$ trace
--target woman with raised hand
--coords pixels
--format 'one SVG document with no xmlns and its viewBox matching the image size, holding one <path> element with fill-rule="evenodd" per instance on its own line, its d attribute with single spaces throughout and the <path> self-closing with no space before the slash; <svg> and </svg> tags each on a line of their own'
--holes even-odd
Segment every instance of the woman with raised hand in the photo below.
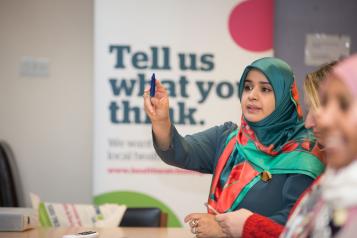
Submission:
<svg viewBox="0 0 357 238">
<path fill-rule="evenodd" d="M 312 151 L 316 144 L 311 134 L 303 125 L 302 114 L 298 99 L 297 90 L 292 71 L 284 61 L 276 58 L 269 57 L 257 60 L 246 67 L 240 80 L 239 95 L 241 101 L 242 115 L 240 127 L 230 121 L 226 123 L 195 134 L 182 137 L 170 121 L 168 107 L 168 95 L 165 88 L 158 82 L 157 87 L 157 92 L 154 97 L 150 97 L 147 89 L 144 96 L 144 108 L 152 122 L 154 146 L 161 159 L 167 163 L 178 167 L 213 174 L 213 178 L 208 200 L 208 204 L 220 213 L 226 213 L 234 211 L 240 212 L 241 221 L 244 223 L 246 219 L 252 217 L 256 220 L 267 217 L 280 224 L 285 224 L 290 210 L 300 195 L 325 168 L 316 154 Z M 193 233 L 198 237 L 227 237 L 215 219 L 215 215 L 209 209 L 208 213 L 191 213 L 185 219 L 189 224 Z"/>
</svg>

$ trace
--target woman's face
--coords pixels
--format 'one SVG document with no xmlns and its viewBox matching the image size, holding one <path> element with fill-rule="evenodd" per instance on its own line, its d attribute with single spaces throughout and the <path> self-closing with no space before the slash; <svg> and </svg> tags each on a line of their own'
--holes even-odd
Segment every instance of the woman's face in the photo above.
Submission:
<svg viewBox="0 0 357 238">
<path fill-rule="evenodd" d="M 270 115 L 275 109 L 275 97 L 273 89 L 271 85 L 267 79 L 264 74 L 257 70 L 252 69 L 249 72 L 244 82 L 244 87 L 241 100 L 242 112 L 246 120 L 252 122 L 256 122 L 260 121 Z"/>
<path fill-rule="evenodd" d="M 312 130 L 316 139 L 319 144 L 324 145 L 323 138 L 321 138 L 321 133 L 320 133 L 318 128 L 316 125 L 315 110 L 312 108 L 308 106 L 308 112 L 307 112 L 304 124 L 305 124 L 305 128 L 309 129 L 313 129 Z"/>
<path fill-rule="evenodd" d="M 306 98 L 309 98 L 308 95 L 305 95 L 305 99 L 306 99 L 305 103 L 308 110 L 308 111 L 305 118 L 304 124 L 306 129 L 312 129 L 313 132 L 316 139 L 319 144 L 324 145 L 323 139 L 321 136 L 321 134 L 316 124 L 316 110 L 311 104 L 311 102 Z"/>
<path fill-rule="evenodd" d="M 317 126 L 323 139 L 327 157 L 327 162 L 330 167 L 337 169 L 347 166 L 352 161 L 356 155 L 357 139 L 357 122 L 356 118 L 357 114 L 357 110 L 355 100 L 343 81 L 331 75 L 329 80 L 325 83 L 321 85 L 320 95 L 321 101 L 321 106 L 316 115 Z"/>
</svg>

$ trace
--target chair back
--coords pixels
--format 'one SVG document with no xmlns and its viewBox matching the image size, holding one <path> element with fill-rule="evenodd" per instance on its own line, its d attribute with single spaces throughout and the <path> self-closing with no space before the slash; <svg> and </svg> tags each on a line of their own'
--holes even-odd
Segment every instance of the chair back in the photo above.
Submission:
<svg viewBox="0 0 357 238">
<path fill-rule="evenodd" d="M 9 145 L 5 141 L 0 141 L 0 207 L 24 207 L 24 201 L 22 187 L 18 170 L 14 155 Z"/>
<path fill-rule="evenodd" d="M 119 225 L 119 226 L 124 227 L 166 227 L 167 225 L 167 214 L 162 212 L 161 212 L 160 208 L 152 207 L 147 207 L 143 208 L 127 208 Z"/>
</svg>

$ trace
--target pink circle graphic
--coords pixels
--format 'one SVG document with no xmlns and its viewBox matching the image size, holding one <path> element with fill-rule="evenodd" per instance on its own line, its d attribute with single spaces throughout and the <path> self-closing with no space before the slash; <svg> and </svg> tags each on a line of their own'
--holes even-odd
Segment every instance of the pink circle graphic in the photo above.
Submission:
<svg viewBox="0 0 357 238">
<path fill-rule="evenodd" d="M 238 4 L 232 11 L 229 18 L 229 31 L 235 43 L 241 47 L 245 49 L 250 51 L 259 52 L 269 50 L 273 48 L 273 0 L 247 0 Z"/>
</svg>

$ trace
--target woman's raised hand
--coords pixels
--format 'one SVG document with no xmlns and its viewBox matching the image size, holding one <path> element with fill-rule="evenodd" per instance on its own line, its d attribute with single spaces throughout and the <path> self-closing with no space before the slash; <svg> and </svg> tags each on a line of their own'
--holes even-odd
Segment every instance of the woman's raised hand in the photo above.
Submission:
<svg viewBox="0 0 357 238">
<path fill-rule="evenodd" d="M 157 81 L 156 79 L 156 89 L 155 96 L 151 97 L 150 96 L 150 87 L 147 87 L 144 92 L 144 109 L 147 114 L 153 123 L 166 121 L 169 120 L 169 102 L 167 90 L 165 88 L 158 79 Z"/>
<path fill-rule="evenodd" d="M 156 89 L 154 97 L 150 97 L 150 87 L 147 87 L 144 92 L 144 109 L 150 119 L 152 123 L 152 127 L 156 142 L 160 149 L 164 150 L 168 149 L 170 145 L 170 141 L 171 125 L 169 113 L 169 102 L 168 93 L 164 86 L 163 86 L 159 80 L 156 80 Z"/>
</svg>

